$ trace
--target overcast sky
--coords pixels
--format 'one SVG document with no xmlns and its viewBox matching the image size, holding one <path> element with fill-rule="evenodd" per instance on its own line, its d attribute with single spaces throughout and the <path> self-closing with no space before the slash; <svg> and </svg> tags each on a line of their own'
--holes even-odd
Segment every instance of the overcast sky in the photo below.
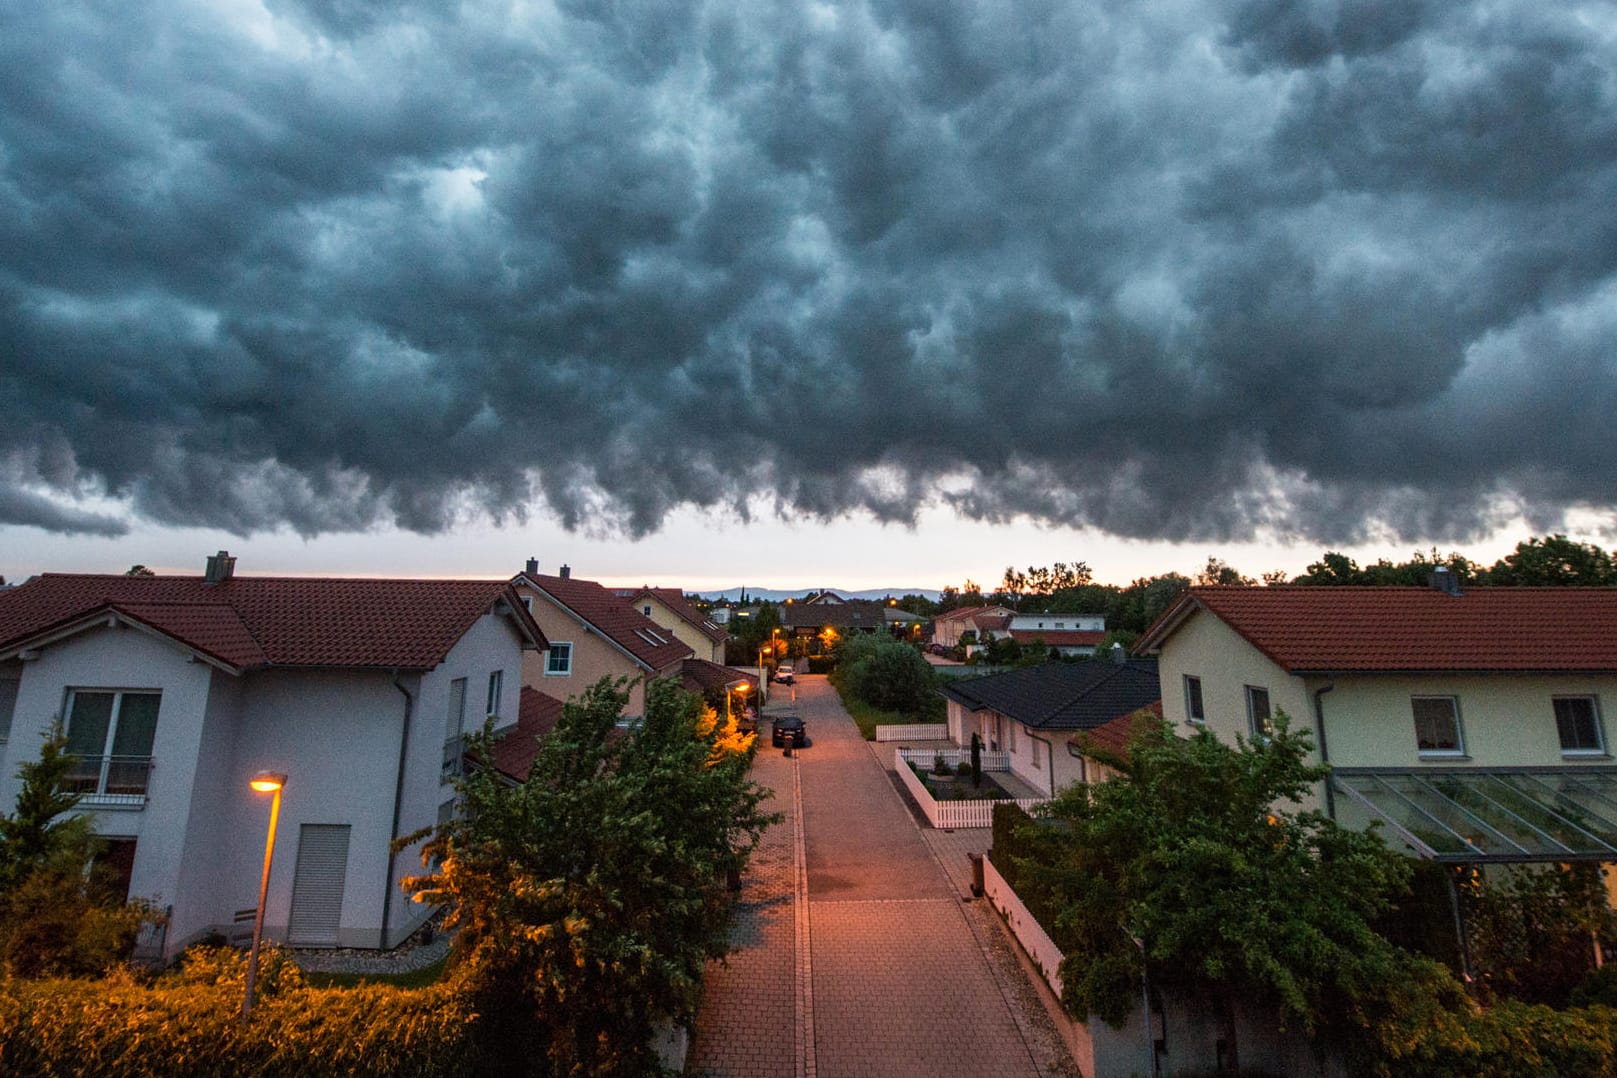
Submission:
<svg viewBox="0 0 1617 1078">
<path fill-rule="evenodd" d="M 1214 551 L 1252 572 L 1338 549 L 1494 548 L 1556 528 L 1610 540 L 1617 468 L 1617 19 L 1608 3 L 1424 0 L 1166 2 L 524 3 L 297 0 L 0 3 L 0 571 L 191 564 L 217 545 L 253 551 L 242 571 L 506 572 L 530 553 L 667 580 L 773 571 L 805 584 L 861 581 L 891 557 L 885 583 L 942 585 L 983 569 L 1086 557 L 1099 571 L 1141 552 L 1192 565 Z"/>
</svg>

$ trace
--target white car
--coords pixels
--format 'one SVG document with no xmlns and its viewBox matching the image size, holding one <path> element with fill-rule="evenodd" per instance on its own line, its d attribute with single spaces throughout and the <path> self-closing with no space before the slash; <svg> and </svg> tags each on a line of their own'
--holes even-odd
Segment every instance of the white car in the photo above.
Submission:
<svg viewBox="0 0 1617 1078">
<path fill-rule="evenodd" d="M 773 679 L 776 683 L 790 684 L 794 684 L 795 672 L 794 664 L 784 663 L 778 666 L 774 674 Z"/>
</svg>

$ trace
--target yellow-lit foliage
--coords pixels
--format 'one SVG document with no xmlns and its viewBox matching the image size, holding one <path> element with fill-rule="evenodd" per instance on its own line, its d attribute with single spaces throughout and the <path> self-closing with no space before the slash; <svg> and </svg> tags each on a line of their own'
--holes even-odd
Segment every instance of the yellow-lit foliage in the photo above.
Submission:
<svg viewBox="0 0 1617 1078">
<path fill-rule="evenodd" d="M 729 759 L 748 756 L 756 743 L 756 732 L 745 732 L 741 730 L 737 719 L 733 714 L 722 719 L 714 708 L 706 707 L 697 721 L 696 736 L 703 740 L 712 739 L 707 761 L 709 768 Z"/>
<path fill-rule="evenodd" d="M 0 1073 L 51 1078 L 92 1075 L 102 1078 L 325 1078 L 367 1075 L 408 1075 L 426 1078 L 460 1078 L 478 1073 L 478 1024 L 465 996 L 446 983 L 413 990 L 369 985 L 351 989 L 305 988 L 295 968 L 273 949 L 266 950 L 253 1017 L 245 1027 L 240 1020 L 243 962 L 239 952 L 224 948 L 201 953 L 182 970 L 144 984 L 125 971 L 95 980 L 11 980 L 0 984 Z"/>
</svg>

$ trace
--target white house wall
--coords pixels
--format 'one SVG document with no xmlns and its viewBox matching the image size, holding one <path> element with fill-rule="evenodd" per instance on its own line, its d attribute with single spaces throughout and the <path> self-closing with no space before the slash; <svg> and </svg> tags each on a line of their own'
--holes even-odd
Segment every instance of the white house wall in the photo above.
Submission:
<svg viewBox="0 0 1617 1078">
<path fill-rule="evenodd" d="M 285 939 L 301 824 L 349 825 L 351 829 L 338 941 L 343 946 L 377 947 L 381 934 L 381 914 L 405 699 L 386 672 L 268 670 L 253 674 L 245 697 L 232 777 L 218 815 L 233 841 L 219 835 L 220 846 L 232 851 L 227 878 L 234 881 L 229 909 L 245 909 L 255 905 L 271 796 L 249 791 L 248 779 L 264 769 L 287 773 L 274 856 L 275 867 L 266 901 L 265 933 L 268 938 Z M 441 741 L 436 739 L 431 751 L 441 754 Z"/>
<path fill-rule="evenodd" d="M 239 902 L 239 881 L 219 871 L 221 851 L 231 845 L 231 832 L 221 829 L 221 819 L 230 820 L 246 801 L 256 799 L 234 770 L 234 756 L 245 687 L 244 678 L 214 669 L 196 753 L 195 776 L 185 830 L 187 836 L 178 877 L 172 893 L 172 917 L 167 936 L 171 949 L 181 947 L 200 934 L 216 929 L 226 932 L 230 913 L 246 905 Z M 257 847 L 262 851 L 263 833 L 260 827 Z M 145 850 L 137 846 L 137 864 Z"/>
<path fill-rule="evenodd" d="M 164 904 L 176 901 L 197 770 L 197 759 L 213 668 L 191 660 L 177 647 L 133 627 L 94 628 L 42 649 L 38 658 L 25 664 L 0 786 L 0 805 L 10 811 L 21 786 L 16 769 L 24 759 L 37 759 L 41 744 L 56 719 L 63 718 L 68 688 L 154 690 L 162 693 L 152 750 L 153 760 L 145 807 L 124 809 L 86 809 L 100 835 L 137 839 L 137 849 L 130 884 L 130 896 L 149 898 Z"/>
</svg>

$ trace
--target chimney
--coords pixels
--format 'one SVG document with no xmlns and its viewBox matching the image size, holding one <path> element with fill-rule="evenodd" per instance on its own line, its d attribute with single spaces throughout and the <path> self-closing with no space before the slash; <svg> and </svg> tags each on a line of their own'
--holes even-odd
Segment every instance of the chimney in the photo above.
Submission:
<svg viewBox="0 0 1617 1078">
<path fill-rule="evenodd" d="M 538 575 L 538 560 L 534 557 L 530 557 L 526 560 L 524 572 L 530 577 Z"/>
<path fill-rule="evenodd" d="M 204 580 L 205 584 L 212 585 L 223 583 L 232 580 L 236 558 L 229 555 L 227 551 L 221 550 L 217 554 L 210 556 L 206 559 L 206 567 Z"/>
<path fill-rule="evenodd" d="M 1123 646 L 1120 642 L 1114 642 L 1111 646 L 1109 654 L 1111 661 L 1115 664 L 1123 664 L 1127 662 L 1127 654 Z"/>
<path fill-rule="evenodd" d="M 1439 565 L 1432 570 L 1428 577 L 1428 584 L 1434 589 L 1451 596 L 1461 596 L 1461 590 L 1458 577 L 1447 566 Z"/>
<path fill-rule="evenodd" d="M 570 579 L 570 566 L 564 564 L 558 569 L 559 577 L 563 579 Z"/>
</svg>

